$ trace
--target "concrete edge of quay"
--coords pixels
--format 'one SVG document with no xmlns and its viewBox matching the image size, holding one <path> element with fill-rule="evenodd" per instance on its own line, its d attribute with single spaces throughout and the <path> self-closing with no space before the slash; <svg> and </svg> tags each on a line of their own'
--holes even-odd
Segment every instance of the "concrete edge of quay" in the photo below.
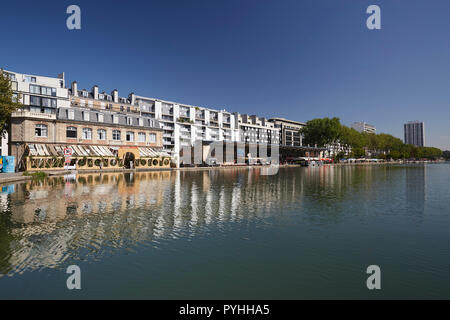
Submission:
<svg viewBox="0 0 450 320">
<path fill-rule="evenodd" d="M 20 182 L 30 180 L 33 178 L 30 176 L 25 176 L 21 173 L 15 173 L 13 174 L 0 174 L 0 185 L 9 183 L 14 182 Z"/>
</svg>

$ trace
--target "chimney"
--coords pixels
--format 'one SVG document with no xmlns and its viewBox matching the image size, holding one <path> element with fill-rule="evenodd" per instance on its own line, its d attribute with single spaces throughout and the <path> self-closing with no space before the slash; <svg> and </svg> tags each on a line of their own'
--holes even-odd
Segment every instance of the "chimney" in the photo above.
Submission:
<svg viewBox="0 0 450 320">
<path fill-rule="evenodd" d="M 118 91 L 119 90 L 115 89 L 111 92 L 112 98 L 113 96 L 113 101 L 116 103 L 118 103 L 119 100 Z"/>
<path fill-rule="evenodd" d="M 92 94 L 94 99 L 98 100 L 99 96 L 99 89 L 97 85 L 94 85 L 93 89 L 92 87 Z"/>
<path fill-rule="evenodd" d="M 134 93 L 130 93 L 128 98 L 129 98 L 131 104 L 134 105 L 136 100 L 136 97 Z"/>
<path fill-rule="evenodd" d="M 78 89 L 77 82 L 75 81 L 73 81 L 71 85 L 71 89 L 73 97 L 74 96 L 78 96 Z"/>
</svg>

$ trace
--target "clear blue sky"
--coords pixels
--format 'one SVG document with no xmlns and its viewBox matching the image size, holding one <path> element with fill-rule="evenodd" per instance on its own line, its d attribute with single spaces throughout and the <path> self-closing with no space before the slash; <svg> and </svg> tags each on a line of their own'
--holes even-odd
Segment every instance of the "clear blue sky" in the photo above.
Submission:
<svg viewBox="0 0 450 320">
<path fill-rule="evenodd" d="M 337 116 L 346 124 L 363 120 L 377 126 L 378 132 L 388 132 L 403 139 L 403 123 L 410 120 L 423 120 L 426 125 L 427 144 L 450 150 L 450 0 L 404 0 L 400 1 L 354 0 L 239 0 L 83 1 L 4 1 L 1 5 L 1 37 L 0 66 L 17 72 L 53 76 L 65 71 L 67 84 L 76 79 L 81 88 L 89 89 L 95 84 L 108 93 L 116 87 L 122 97 L 131 93 L 207 107 L 223 107 L 228 110 L 270 117 L 276 116 L 303 121 L 318 117 Z M 71 4 L 80 5 L 82 13 L 82 31 L 69 31 L 66 27 L 66 7 Z M 366 28 L 366 8 L 371 4 L 380 5 L 382 12 L 382 30 L 371 31 Z"/>
</svg>

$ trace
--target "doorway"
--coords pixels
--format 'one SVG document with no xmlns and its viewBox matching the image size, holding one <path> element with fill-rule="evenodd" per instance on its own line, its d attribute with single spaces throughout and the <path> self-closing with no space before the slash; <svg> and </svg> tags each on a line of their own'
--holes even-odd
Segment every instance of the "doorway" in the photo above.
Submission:
<svg viewBox="0 0 450 320">
<path fill-rule="evenodd" d="M 135 155 L 133 153 L 129 152 L 128 151 L 125 155 L 124 160 L 124 166 L 127 170 L 128 169 L 134 168 Z M 131 163 L 133 163 L 133 167 L 131 167 Z"/>
</svg>

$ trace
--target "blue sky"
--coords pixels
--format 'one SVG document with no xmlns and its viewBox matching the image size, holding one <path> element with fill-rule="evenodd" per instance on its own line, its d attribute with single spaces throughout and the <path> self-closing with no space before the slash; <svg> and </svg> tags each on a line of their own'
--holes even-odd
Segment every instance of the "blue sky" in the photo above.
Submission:
<svg viewBox="0 0 450 320">
<path fill-rule="evenodd" d="M 403 123 L 410 120 L 425 121 L 427 145 L 450 149 L 450 42 L 448 36 L 450 29 L 450 0 L 391 0 L 387 1 L 365 0 L 285 0 L 274 1 L 254 0 L 183 0 L 129 1 L 10 1 L 2 3 L 0 66 L 17 72 L 53 76 L 65 71 L 67 84 L 76 79 L 81 88 L 89 89 L 96 83 L 107 93 L 116 88 L 122 97 L 130 93 L 207 107 L 218 108 L 270 117 L 276 116 L 303 121 L 318 117 L 337 116 L 346 124 L 363 120 L 375 125 L 378 130 L 403 138 Z M 72 4 L 79 5 L 82 13 L 81 30 L 72 32 L 66 28 L 66 7 Z M 371 31 L 366 28 L 366 7 L 374 3 L 381 7 L 382 29 Z"/>
</svg>

